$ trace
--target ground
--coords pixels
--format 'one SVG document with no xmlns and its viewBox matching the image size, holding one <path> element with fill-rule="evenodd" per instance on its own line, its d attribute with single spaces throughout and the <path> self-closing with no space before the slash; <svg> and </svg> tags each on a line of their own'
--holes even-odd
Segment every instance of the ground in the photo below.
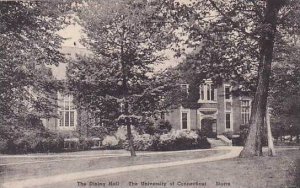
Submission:
<svg viewBox="0 0 300 188">
<path fill-rule="evenodd" d="M 53 184 L 36 186 L 45 188 L 60 187 L 66 188 L 89 187 L 93 188 L 110 187 L 116 187 L 120 188 L 127 187 L 136 188 L 145 187 L 176 187 L 231 187 L 229 188 L 252 187 L 262 188 L 269 187 L 300 187 L 300 149 L 286 148 L 278 150 L 278 155 L 275 157 L 259 157 L 251 159 L 243 159 L 237 158 L 208 162 L 197 163 L 140 170 L 137 170 L 93 177 L 68 181 L 62 181 Z M 60 158 L 55 158 L 56 162 L 45 158 L 41 163 L 32 163 L 33 161 L 24 160 L 24 164 L 14 164 L 6 158 L 3 163 L 10 164 L 6 166 L 2 165 L 0 178 L 5 181 L 15 181 L 35 177 L 40 177 L 51 176 L 57 174 L 67 174 L 71 172 L 77 172 L 96 169 L 109 169 L 124 166 L 134 166 L 144 164 L 154 164 L 179 161 L 184 161 L 193 160 L 199 158 L 207 158 L 213 156 L 221 156 L 229 152 L 225 150 L 209 150 L 205 151 L 190 151 L 162 153 L 145 153 L 136 158 L 132 159 L 122 152 L 115 154 L 104 154 L 97 157 L 92 154 L 81 155 L 66 155 Z M 112 181 L 111 186 L 108 185 Z M 152 185 L 147 183 L 154 183 Z M 165 182 L 166 186 L 163 186 Z"/>
</svg>

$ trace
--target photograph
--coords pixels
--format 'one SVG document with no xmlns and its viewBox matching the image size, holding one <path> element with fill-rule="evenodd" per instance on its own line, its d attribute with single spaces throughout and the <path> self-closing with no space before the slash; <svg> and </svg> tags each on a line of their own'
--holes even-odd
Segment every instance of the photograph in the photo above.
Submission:
<svg viewBox="0 0 300 188">
<path fill-rule="evenodd" d="M 0 0 L 0 188 L 300 188 L 300 0 L 24 0 Z"/>
</svg>

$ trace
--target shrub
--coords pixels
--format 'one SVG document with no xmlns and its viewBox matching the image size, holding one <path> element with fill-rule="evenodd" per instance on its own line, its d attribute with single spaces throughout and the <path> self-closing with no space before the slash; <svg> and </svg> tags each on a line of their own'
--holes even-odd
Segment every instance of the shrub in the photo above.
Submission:
<svg viewBox="0 0 300 188">
<path fill-rule="evenodd" d="M 136 150 L 145 151 L 149 150 L 153 150 L 153 147 L 154 141 L 156 138 L 156 137 L 149 134 L 141 134 L 143 135 L 138 135 L 135 137 L 134 138 L 134 147 Z"/>
<path fill-rule="evenodd" d="M 207 140 L 206 137 L 199 135 L 196 131 L 178 130 L 172 130 L 172 131 L 166 134 L 164 134 L 159 137 L 159 141 L 156 149 L 159 150 L 165 151 L 170 150 L 177 150 L 196 149 L 201 149 L 210 148 L 210 145 Z"/>
<path fill-rule="evenodd" d="M 36 146 L 32 152 L 62 152 L 64 149 L 64 141 L 62 137 L 58 136 L 54 137 L 52 137 L 44 138 L 40 139 Z"/>
<path fill-rule="evenodd" d="M 176 130 L 171 130 L 171 132 L 164 134 L 160 135 L 156 134 L 155 135 L 145 134 L 140 135 L 138 134 L 134 134 L 133 137 L 134 146 L 135 150 L 146 151 L 152 150 L 159 151 L 185 150 L 190 149 L 210 148 L 210 145 L 207 140 L 206 137 L 199 135 L 196 131 Z M 124 149 L 129 149 L 129 146 L 128 141 L 125 141 L 123 145 Z"/>
<path fill-rule="evenodd" d="M 116 138 L 120 141 L 125 141 L 127 137 L 127 131 L 126 126 L 123 126 L 119 127 L 117 131 L 116 131 L 114 135 L 115 135 Z M 135 131 L 136 130 L 132 129 L 132 133 L 135 133 Z"/>
<path fill-rule="evenodd" d="M 87 150 L 90 149 L 96 145 L 96 142 L 91 138 L 82 138 L 84 139 L 80 139 L 79 144 L 79 148 L 83 150 Z"/>
<path fill-rule="evenodd" d="M 106 149 L 117 149 L 121 148 L 119 146 L 119 140 L 114 136 L 108 136 L 110 135 L 106 136 L 102 142 L 102 146 Z"/>
<path fill-rule="evenodd" d="M 0 153 L 2 153 L 7 150 L 7 140 L 1 139 L 0 140 Z"/>
<path fill-rule="evenodd" d="M 21 127 L 6 127 L 5 132 L 1 132 L 7 137 L 2 137 L 0 144 L 0 153 L 19 154 L 26 153 L 47 152 L 59 152 L 63 151 L 63 138 L 60 136 L 44 128 L 39 128 L 41 129 L 26 127 L 27 128 Z"/>
<path fill-rule="evenodd" d="M 138 135 L 140 134 L 136 134 L 134 135 L 133 136 L 133 143 L 135 150 L 140 151 L 148 151 L 155 150 L 156 142 L 157 144 L 158 137 L 153 135 L 148 134 L 144 134 Z M 127 140 L 123 142 L 123 148 L 129 150 L 129 145 L 128 140 Z"/>
</svg>

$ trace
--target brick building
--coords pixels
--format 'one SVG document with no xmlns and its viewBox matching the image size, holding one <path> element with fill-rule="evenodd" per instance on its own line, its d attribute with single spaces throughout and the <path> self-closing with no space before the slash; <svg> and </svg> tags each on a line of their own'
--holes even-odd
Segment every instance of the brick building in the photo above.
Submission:
<svg viewBox="0 0 300 188">
<path fill-rule="evenodd" d="M 214 134 L 220 135 L 226 132 L 231 132 L 236 135 L 240 130 L 240 126 L 248 123 L 250 118 L 251 104 L 251 98 L 244 96 L 234 96 L 232 93 L 232 86 L 228 84 L 221 84 L 220 86 L 214 87 L 214 86 L 211 80 L 206 80 L 203 84 L 199 86 L 199 99 L 192 105 L 182 105 L 178 108 L 172 109 L 165 114 L 165 119 L 169 121 L 173 126 L 174 129 L 188 129 L 186 130 L 198 129 L 205 130 Z M 188 96 L 190 89 L 188 84 L 181 84 L 181 88 Z"/>
</svg>

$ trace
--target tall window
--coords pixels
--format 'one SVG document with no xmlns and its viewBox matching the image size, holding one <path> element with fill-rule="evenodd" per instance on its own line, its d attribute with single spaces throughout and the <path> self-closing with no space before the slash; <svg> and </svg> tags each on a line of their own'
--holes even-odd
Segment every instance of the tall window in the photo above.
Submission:
<svg viewBox="0 0 300 188">
<path fill-rule="evenodd" d="M 242 100 L 241 103 L 241 113 L 242 123 L 244 124 L 248 124 L 250 119 L 250 100 Z"/>
<path fill-rule="evenodd" d="M 231 117 L 230 119 L 231 115 L 230 113 L 226 113 L 226 129 L 230 129 L 231 127 Z"/>
<path fill-rule="evenodd" d="M 207 82 L 203 84 L 199 87 L 200 93 L 200 100 L 203 101 L 216 101 L 216 95 L 215 97 L 216 92 L 211 81 L 205 81 Z"/>
<path fill-rule="evenodd" d="M 64 96 L 60 104 L 60 108 L 59 113 L 60 117 L 59 118 L 59 126 L 70 127 L 76 126 L 75 125 L 75 108 L 72 102 L 72 97 L 68 95 L 69 96 Z"/>
<path fill-rule="evenodd" d="M 187 123 L 188 119 L 188 113 L 186 112 L 182 112 L 181 116 L 182 115 L 181 119 L 182 117 L 182 129 L 187 129 L 188 127 L 188 121 Z"/>
<path fill-rule="evenodd" d="M 225 94 L 225 99 L 231 99 L 231 95 L 230 86 L 225 86 L 225 92 L 224 90 Z"/>
</svg>

